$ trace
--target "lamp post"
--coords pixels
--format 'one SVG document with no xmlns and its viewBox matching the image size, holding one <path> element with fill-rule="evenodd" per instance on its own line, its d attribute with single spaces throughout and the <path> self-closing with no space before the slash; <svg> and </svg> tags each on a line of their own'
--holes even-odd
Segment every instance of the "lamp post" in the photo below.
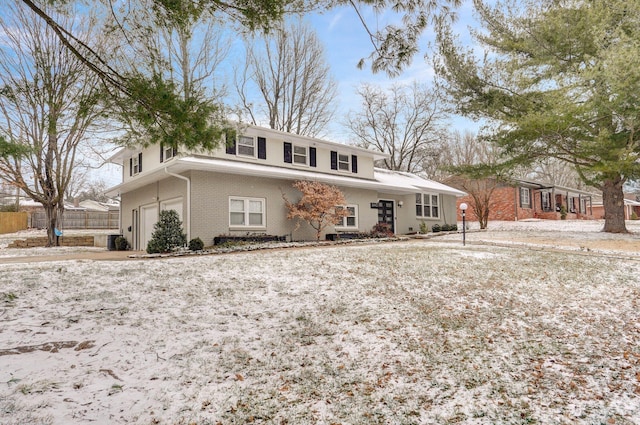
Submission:
<svg viewBox="0 0 640 425">
<path fill-rule="evenodd" d="M 468 206 L 466 203 L 461 203 L 459 207 L 461 211 L 462 217 L 463 237 L 463 246 L 467 245 L 466 244 L 466 222 L 465 217 Z"/>
</svg>

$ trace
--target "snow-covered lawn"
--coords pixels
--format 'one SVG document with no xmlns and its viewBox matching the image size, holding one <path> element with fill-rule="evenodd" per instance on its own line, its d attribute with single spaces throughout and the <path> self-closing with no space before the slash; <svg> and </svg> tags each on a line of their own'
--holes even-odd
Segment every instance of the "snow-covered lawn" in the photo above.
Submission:
<svg viewBox="0 0 640 425">
<path fill-rule="evenodd" d="M 523 235 L 524 228 L 511 227 L 468 234 L 471 243 L 462 248 L 459 235 L 423 240 L 362 245 L 289 249 L 230 254 L 119 262 L 71 261 L 0 265 L 0 424 L 233 424 L 256 423 L 283 424 L 640 424 L 640 258 L 629 252 L 603 252 L 521 243 L 508 245 L 508 234 Z M 601 240 L 603 234 L 583 229 L 549 229 L 546 223 L 546 239 Z M 638 234 L 620 237 L 637 241 Z"/>
</svg>

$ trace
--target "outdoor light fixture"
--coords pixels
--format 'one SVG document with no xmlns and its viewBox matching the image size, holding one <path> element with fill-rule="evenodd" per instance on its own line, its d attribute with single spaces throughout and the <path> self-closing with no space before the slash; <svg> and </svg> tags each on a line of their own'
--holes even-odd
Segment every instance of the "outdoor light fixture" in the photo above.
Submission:
<svg viewBox="0 0 640 425">
<path fill-rule="evenodd" d="M 398 201 L 397 205 L 399 206 L 397 207 L 402 207 L 404 203 L 402 202 L 404 201 Z"/>
<path fill-rule="evenodd" d="M 461 203 L 459 207 L 461 211 L 462 217 L 463 237 L 463 246 L 467 245 L 466 244 L 466 225 L 465 214 L 468 207 L 469 206 L 465 203 Z"/>
</svg>

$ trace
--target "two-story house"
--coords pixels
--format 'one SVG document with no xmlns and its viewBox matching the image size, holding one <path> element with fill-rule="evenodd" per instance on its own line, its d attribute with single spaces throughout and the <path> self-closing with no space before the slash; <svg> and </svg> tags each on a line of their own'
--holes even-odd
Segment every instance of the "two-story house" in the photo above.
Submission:
<svg viewBox="0 0 640 425">
<path fill-rule="evenodd" d="M 311 180 L 337 186 L 344 193 L 350 215 L 326 233 L 370 231 L 378 222 L 387 223 L 396 234 L 417 232 L 422 221 L 429 225 L 456 222 L 456 198 L 465 194 L 461 191 L 412 174 L 388 171 L 374 167 L 374 161 L 386 158 L 386 154 L 346 145 L 255 126 L 243 126 L 238 132 L 236 139 L 209 153 L 185 152 L 157 145 L 136 149 L 123 148 L 110 159 L 123 166 L 123 182 L 107 192 L 110 196 L 121 195 L 121 230 L 135 251 L 145 249 L 161 210 L 174 209 L 180 216 L 188 239 L 199 237 L 209 246 L 218 235 L 240 235 L 256 233 L 284 236 L 291 240 L 315 240 L 313 229 L 305 223 L 296 229 L 296 222 L 288 220 L 283 195 L 295 202 L 301 195 L 291 184 L 298 180 Z"/>
</svg>

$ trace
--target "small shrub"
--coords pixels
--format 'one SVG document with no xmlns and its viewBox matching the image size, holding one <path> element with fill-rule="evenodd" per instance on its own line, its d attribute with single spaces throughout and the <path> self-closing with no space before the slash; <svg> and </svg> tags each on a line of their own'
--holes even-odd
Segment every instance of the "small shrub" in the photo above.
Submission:
<svg viewBox="0 0 640 425">
<path fill-rule="evenodd" d="M 189 250 L 194 251 L 199 251 L 203 250 L 204 246 L 204 242 L 198 237 L 195 238 L 190 240 L 189 243 Z"/>
<path fill-rule="evenodd" d="M 129 244 L 126 238 L 122 237 L 123 236 L 118 236 L 114 241 L 115 249 L 118 251 L 124 251 L 129 249 Z"/>
<path fill-rule="evenodd" d="M 632 211 L 631 218 L 630 216 L 631 220 L 638 220 L 638 216 L 636 212 L 634 211 Z"/>
<path fill-rule="evenodd" d="M 376 223 L 378 224 L 374 225 L 370 233 L 370 234 L 372 238 L 382 238 L 393 237 L 394 235 L 388 223 Z"/>
<path fill-rule="evenodd" d="M 172 210 L 165 210 L 160 212 L 159 220 L 154 226 L 154 231 L 146 249 L 147 253 L 163 253 L 170 252 L 185 245 L 186 243 L 186 236 L 183 232 L 182 228 L 182 224 L 176 211 Z"/>
<path fill-rule="evenodd" d="M 441 226 L 438 224 L 434 224 L 432 227 L 432 232 L 435 233 L 440 232 L 441 230 Z"/>
<path fill-rule="evenodd" d="M 567 210 L 565 205 L 561 205 L 560 210 L 561 221 L 562 220 L 566 220 L 567 214 Z"/>
<path fill-rule="evenodd" d="M 420 224 L 420 232 L 421 234 L 425 234 L 429 232 L 427 224 L 423 221 Z"/>
</svg>

